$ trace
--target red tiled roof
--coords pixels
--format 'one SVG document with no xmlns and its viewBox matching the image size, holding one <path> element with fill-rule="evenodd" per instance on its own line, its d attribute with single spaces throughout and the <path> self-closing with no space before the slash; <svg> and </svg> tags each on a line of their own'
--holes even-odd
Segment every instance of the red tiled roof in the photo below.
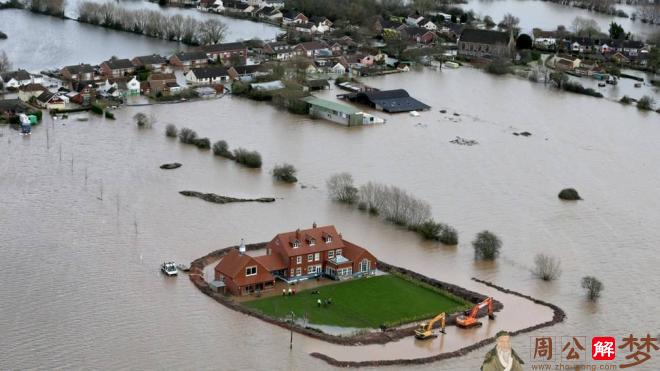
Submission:
<svg viewBox="0 0 660 371">
<path fill-rule="evenodd" d="M 269 255 L 264 255 L 255 257 L 255 260 L 264 266 L 270 272 L 287 268 L 287 264 L 281 257 L 278 253 L 276 253 Z"/>
<path fill-rule="evenodd" d="M 243 286 L 263 282 L 273 281 L 274 279 L 268 270 L 258 261 L 253 257 L 240 253 L 234 249 L 225 255 L 220 262 L 216 265 L 215 270 L 224 276 L 230 278 L 237 286 Z M 257 274 L 252 276 L 245 276 L 245 268 L 249 266 L 257 266 Z"/>
<path fill-rule="evenodd" d="M 272 252 L 282 252 L 286 258 L 303 254 L 307 254 L 335 249 L 340 249 L 344 247 L 344 243 L 334 226 L 326 226 L 303 230 L 281 233 L 274 237 L 268 245 Z M 323 238 L 324 234 L 331 236 L 331 242 L 327 244 Z M 292 247 L 295 241 L 299 242 L 299 248 Z M 312 247 L 309 242 L 312 238 L 316 241 Z"/>
<path fill-rule="evenodd" d="M 371 255 L 367 250 L 361 247 L 350 242 L 344 240 L 344 248 L 341 255 L 355 263 L 357 261 L 361 258 L 366 254 Z"/>
</svg>

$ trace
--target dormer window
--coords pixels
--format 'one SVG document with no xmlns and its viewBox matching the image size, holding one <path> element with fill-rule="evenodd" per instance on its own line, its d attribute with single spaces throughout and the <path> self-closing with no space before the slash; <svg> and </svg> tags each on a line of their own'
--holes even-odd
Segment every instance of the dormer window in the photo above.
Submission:
<svg viewBox="0 0 660 371">
<path fill-rule="evenodd" d="M 294 240 L 292 243 L 293 248 L 297 248 L 300 247 L 300 242 L 298 240 Z"/>
<path fill-rule="evenodd" d="M 308 242 L 309 242 L 309 246 L 313 246 L 317 243 L 316 242 L 314 238 L 310 238 Z"/>
<path fill-rule="evenodd" d="M 332 238 L 329 234 L 324 236 L 324 241 L 327 245 L 328 244 L 332 242 Z"/>
<path fill-rule="evenodd" d="M 253 276 L 257 274 L 257 267 L 255 266 L 251 266 L 246 268 L 246 272 L 245 275 L 248 276 Z"/>
</svg>

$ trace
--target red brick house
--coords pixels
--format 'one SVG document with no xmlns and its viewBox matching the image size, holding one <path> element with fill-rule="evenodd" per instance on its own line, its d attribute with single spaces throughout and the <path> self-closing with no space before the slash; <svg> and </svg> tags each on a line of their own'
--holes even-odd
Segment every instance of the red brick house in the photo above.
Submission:
<svg viewBox="0 0 660 371">
<path fill-rule="evenodd" d="M 135 72 L 135 67 L 131 61 L 127 59 L 118 59 L 114 58 L 103 62 L 100 66 L 101 74 L 108 77 L 121 77 Z"/>
<path fill-rule="evenodd" d="M 192 68 L 205 67 L 208 63 L 208 58 L 207 54 L 201 51 L 196 51 L 192 52 L 180 52 L 173 55 L 170 59 L 170 64 L 176 68 L 182 68 L 187 71 Z"/>
<path fill-rule="evenodd" d="M 369 251 L 357 245 L 343 239 L 333 226 L 317 227 L 315 223 L 311 229 L 281 233 L 275 236 L 266 246 L 266 255 L 252 257 L 233 250 L 221 260 L 215 268 L 215 280 L 223 281 L 230 292 L 235 295 L 244 295 L 257 291 L 272 289 L 275 277 L 288 282 L 320 276 L 325 276 L 332 279 L 341 280 L 373 273 L 377 267 L 377 260 Z"/>
<path fill-rule="evenodd" d="M 80 80 L 84 81 L 93 80 L 94 76 L 94 69 L 91 65 L 87 64 L 81 64 L 75 65 L 67 66 L 61 69 L 60 73 L 64 80 Z"/>
<path fill-rule="evenodd" d="M 202 49 L 210 59 L 222 61 L 224 65 L 230 64 L 234 60 L 239 61 L 238 65 L 243 65 L 246 63 L 248 54 L 247 47 L 243 42 L 234 42 L 230 43 L 226 43 L 204 46 Z"/>
<path fill-rule="evenodd" d="M 250 294 L 256 291 L 262 291 L 272 289 L 274 285 L 274 277 L 258 260 L 237 250 L 233 250 L 224 256 L 215 268 L 215 274 L 216 280 L 224 282 L 228 290 L 234 295 L 245 295 Z"/>
<path fill-rule="evenodd" d="M 159 72 L 166 70 L 167 66 L 167 59 L 157 54 L 151 55 L 134 57 L 131 61 L 135 67 L 144 67 L 151 70 Z"/>
</svg>

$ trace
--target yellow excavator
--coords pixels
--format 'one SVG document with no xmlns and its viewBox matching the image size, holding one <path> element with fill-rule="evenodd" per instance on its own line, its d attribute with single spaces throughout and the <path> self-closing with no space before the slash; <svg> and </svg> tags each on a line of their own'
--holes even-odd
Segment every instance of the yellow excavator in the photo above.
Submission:
<svg viewBox="0 0 660 371">
<path fill-rule="evenodd" d="M 438 315 L 429 321 L 428 323 L 424 322 L 420 323 L 418 327 L 415 331 L 415 338 L 423 340 L 435 337 L 438 335 L 433 334 L 432 330 L 435 323 L 439 321 L 441 326 L 440 332 L 445 333 L 445 324 L 446 316 L 444 312 Z"/>
</svg>

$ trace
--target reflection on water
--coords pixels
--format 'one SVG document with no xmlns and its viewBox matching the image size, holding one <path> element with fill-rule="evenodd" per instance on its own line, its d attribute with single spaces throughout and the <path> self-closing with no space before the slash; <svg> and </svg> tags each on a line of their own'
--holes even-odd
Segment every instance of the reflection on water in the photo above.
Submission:
<svg viewBox="0 0 660 371">
<path fill-rule="evenodd" d="M 39 71 L 45 69 L 57 68 L 82 62 L 96 64 L 115 56 L 125 58 L 156 53 L 169 56 L 180 49 L 187 49 L 188 46 L 178 43 L 90 25 L 71 20 L 65 20 L 14 9 L 0 11 L 0 29 L 8 35 L 8 39 L 0 41 L 0 49 L 6 52 L 15 68 L 24 68 L 31 71 Z M 220 17 L 228 26 L 226 41 L 245 40 L 255 38 L 266 40 L 273 39 L 280 32 L 278 28 L 267 24 L 229 18 L 199 12 L 193 9 L 165 8 L 165 13 L 172 14 L 177 12 L 199 18 L 210 17 Z M 158 8 L 156 4 L 145 2 L 138 2 L 128 8 L 148 6 Z M 69 5 L 67 9 L 76 10 L 75 5 Z M 68 16 L 75 17 L 75 13 Z"/>
<path fill-rule="evenodd" d="M 619 24 L 626 30 L 643 39 L 650 37 L 653 33 L 660 30 L 660 26 L 647 24 L 638 21 L 633 21 L 629 18 L 617 17 L 601 13 L 593 12 L 574 7 L 556 4 L 551 2 L 536 0 L 471 0 L 466 4 L 459 5 L 466 10 L 471 10 L 483 16 L 490 15 L 495 22 L 500 22 L 506 13 L 511 13 L 520 19 L 519 27 L 525 32 L 530 32 L 534 28 L 540 28 L 546 30 L 554 30 L 559 25 L 563 25 L 570 30 L 572 21 L 577 17 L 590 18 L 595 20 L 603 32 L 607 32 L 609 24 L 613 21 Z M 615 6 L 630 15 L 635 12 L 634 7 L 619 4 Z"/>
<path fill-rule="evenodd" d="M 370 79 L 365 82 L 383 88 L 401 87 L 434 108 L 420 116 L 388 115 L 386 125 L 350 129 L 277 110 L 267 105 L 231 97 L 205 102 L 132 108 L 116 112 L 117 120 L 46 121 L 25 138 L 6 127 L 0 127 L 0 257 L 4 263 L 0 275 L 0 352 L 0 368 L 154 368 L 320 370 L 333 368 L 307 354 L 318 350 L 344 360 L 427 356 L 494 333 L 501 328 L 513 329 L 549 319 L 549 311 L 494 291 L 469 280 L 475 276 L 559 305 L 567 312 L 566 322 L 531 334 L 593 336 L 657 333 L 660 323 L 648 310 L 657 306 L 657 259 L 653 259 L 660 233 L 655 224 L 660 215 L 657 187 L 660 183 L 657 115 L 594 98 L 559 93 L 519 79 L 494 77 L 469 68 L 453 71 L 408 73 Z M 411 338 L 383 346 L 339 347 L 294 334 L 293 351 L 288 350 L 288 331 L 233 311 L 200 293 L 184 276 L 168 280 L 158 272 L 163 260 L 186 262 L 245 238 L 247 243 L 265 241 L 278 232 L 313 223 L 335 224 L 348 238 L 369 249 L 380 259 L 493 296 L 507 305 L 497 318 L 476 331 L 449 330 L 447 335 L 422 344 Z M 422 241 L 415 235 L 327 199 L 323 184 L 330 173 L 351 171 L 359 184 L 371 180 L 399 186 L 432 203 L 434 218 L 457 227 L 461 242 L 456 248 Z M 265 168 L 250 170 L 163 136 L 166 123 L 192 127 L 202 136 L 261 151 Z M 494 230 L 504 242 L 501 258 L 495 262 L 476 262 L 469 240 L 481 229 Z M 178 195 L 183 188 L 241 197 L 270 196 L 283 198 L 272 204 L 210 204 Z M 549 285 L 533 279 L 529 271 L 535 254 L 542 252 L 562 257 L 563 276 Z M 487 348 L 456 359 L 414 368 L 434 370 L 476 370 Z M 293 162 L 307 188 L 274 183 L 269 173 L 275 163 Z M 588 304 L 579 286 L 581 276 L 596 274 L 606 287 L 598 304 Z M 137 111 L 153 112 L 159 121 L 153 129 L 139 130 L 129 120 Z M 585 200 L 571 204 L 559 201 L 555 194 L 566 186 L 576 187 Z M 529 336 L 513 337 L 513 347 L 528 360 Z M 476 139 L 480 144 L 466 148 L 449 143 L 456 136 Z M 174 171 L 159 170 L 159 164 L 177 161 L 184 166 Z M 511 135 L 524 129 L 534 134 L 528 138 Z M 659 369 L 658 357 L 653 357 L 647 369 Z M 328 98 L 338 91 L 323 92 Z"/>
</svg>

